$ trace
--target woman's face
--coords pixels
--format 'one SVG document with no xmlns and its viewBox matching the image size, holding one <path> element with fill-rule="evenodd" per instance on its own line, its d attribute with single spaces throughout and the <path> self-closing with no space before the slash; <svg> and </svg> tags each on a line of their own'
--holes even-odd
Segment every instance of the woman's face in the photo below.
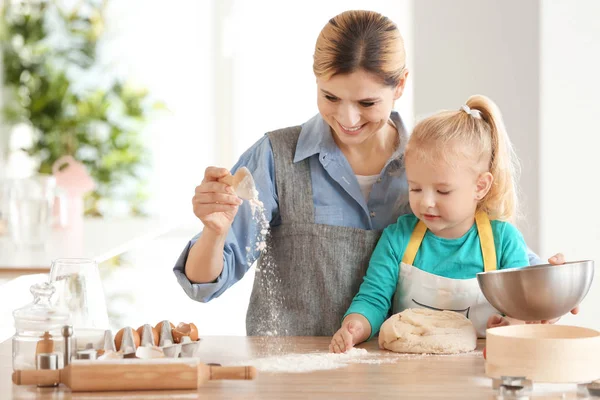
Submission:
<svg viewBox="0 0 600 400">
<path fill-rule="evenodd" d="M 349 74 L 336 75 L 328 79 L 317 78 L 318 102 L 319 112 L 332 129 L 339 145 L 353 146 L 361 144 L 383 133 L 395 101 L 401 96 L 406 80 L 406 72 L 399 85 L 395 88 L 385 85 L 373 74 L 360 70 Z"/>
</svg>

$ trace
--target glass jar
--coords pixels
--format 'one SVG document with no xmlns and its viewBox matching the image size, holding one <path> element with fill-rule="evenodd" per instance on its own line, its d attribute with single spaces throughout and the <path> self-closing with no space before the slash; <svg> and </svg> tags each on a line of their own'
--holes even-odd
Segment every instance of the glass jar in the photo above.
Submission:
<svg viewBox="0 0 600 400">
<path fill-rule="evenodd" d="M 58 368 L 63 368 L 64 341 L 61 331 L 63 326 L 69 324 L 69 313 L 51 305 L 50 298 L 55 290 L 54 286 L 49 282 L 34 284 L 30 289 L 34 298 L 33 302 L 23 307 L 13 311 L 14 323 L 16 331 L 12 340 L 12 350 L 13 370 L 26 370 L 37 369 L 36 361 L 37 354 L 58 353 Z"/>
</svg>

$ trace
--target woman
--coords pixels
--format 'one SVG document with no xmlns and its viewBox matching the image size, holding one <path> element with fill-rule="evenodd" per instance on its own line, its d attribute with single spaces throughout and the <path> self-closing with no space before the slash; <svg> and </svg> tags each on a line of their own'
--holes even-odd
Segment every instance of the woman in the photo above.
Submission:
<svg viewBox="0 0 600 400">
<path fill-rule="evenodd" d="M 381 230 L 409 211 L 403 156 L 407 135 L 402 119 L 393 109 L 394 102 L 402 96 L 408 74 L 403 40 L 395 24 L 378 13 L 366 11 L 347 11 L 331 19 L 320 33 L 315 48 L 313 70 L 317 80 L 319 114 L 302 125 L 268 133 L 242 156 L 231 172 L 245 166 L 252 172 L 271 230 L 267 243 L 268 251 L 259 260 L 246 321 L 248 335 L 333 335 L 359 287 Z M 230 174 L 225 168 L 208 167 L 193 199 L 194 213 L 204 224 L 203 232 L 190 241 L 174 267 L 178 281 L 191 298 L 205 302 L 217 297 L 241 278 L 261 253 L 256 241 L 258 228 L 249 206 L 238 198 L 231 187 L 219 181 Z M 530 263 L 540 263 L 535 254 L 530 254 Z"/>
</svg>

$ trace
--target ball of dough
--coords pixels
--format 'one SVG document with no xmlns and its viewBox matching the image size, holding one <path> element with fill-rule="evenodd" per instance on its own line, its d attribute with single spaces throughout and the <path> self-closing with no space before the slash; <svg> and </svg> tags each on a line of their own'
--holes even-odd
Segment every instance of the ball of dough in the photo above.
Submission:
<svg viewBox="0 0 600 400">
<path fill-rule="evenodd" d="M 448 354 L 473 351 L 477 344 L 477 337 L 476 332 L 471 321 L 461 314 L 450 311 L 438 311 L 427 309 L 408 309 L 392 316 L 382 324 L 379 336 L 379 342 L 382 347 L 398 353 L 425 353 Z"/>
</svg>

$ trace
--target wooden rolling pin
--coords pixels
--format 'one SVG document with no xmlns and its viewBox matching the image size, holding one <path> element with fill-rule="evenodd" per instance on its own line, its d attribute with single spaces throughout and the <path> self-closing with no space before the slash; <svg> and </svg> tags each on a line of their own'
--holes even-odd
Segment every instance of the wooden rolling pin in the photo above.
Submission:
<svg viewBox="0 0 600 400">
<path fill-rule="evenodd" d="M 254 379 L 256 375 L 256 369 L 251 366 L 227 367 L 210 366 L 197 362 L 174 362 L 170 360 L 134 360 L 108 361 L 73 360 L 66 368 L 59 370 L 17 370 L 13 372 L 12 379 L 15 385 L 41 385 L 48 386 L 61 383 L 70 388 L 72 392 L 88 391 L 167 390 L 196 389 L 204 383 L 210 380 L 232 379 L 239 380 L 247 380 Z"/>
</svg>

